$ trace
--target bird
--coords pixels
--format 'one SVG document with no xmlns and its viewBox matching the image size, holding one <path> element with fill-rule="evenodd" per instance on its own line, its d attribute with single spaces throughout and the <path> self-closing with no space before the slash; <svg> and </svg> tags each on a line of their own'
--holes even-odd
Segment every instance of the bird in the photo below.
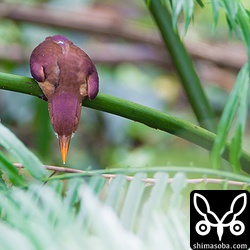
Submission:
<svg viewBox="0 0 250 250">
<path fill-rule="evenodd" d="M 63 165 L 66 163 L 70 142 L 73 135 L 76 131 L 80 120 L 82 105 L 82 101 L 86 98 L 92 100 L 97 96 L 99 89 L 99 79 L 96 67 L 88 55 L 80 48 L 73 44 L 74 43 L 62 35 L 47 36 L 44 41 L 39 44 L 32 52 L 30 58 L 30 69 L 32 77 L 36 80 L 47 100 L 49 114 L 52 126 L 58 138 Z"/>
</svg>

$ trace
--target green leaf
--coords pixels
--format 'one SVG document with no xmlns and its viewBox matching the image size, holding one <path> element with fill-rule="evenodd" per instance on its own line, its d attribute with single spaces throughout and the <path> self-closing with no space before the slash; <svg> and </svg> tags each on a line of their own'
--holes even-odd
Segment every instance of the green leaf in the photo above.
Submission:
<svg viewBox="0 0 250 250">
<path fill-rule="evenodd" d="M 241 88 L 239 91 L 239 98 L 238 96 L 239 101 L 238 114 L 236 124 L 235 132 L 231 141 L 230 156 L 230 161 L 233 165 L 234 169 L 235 172 L 239 172 L 241 168 L 239 160 L 242 152 L 242 139 L 244 135 L 247 118 L 248 107 L 249 87 L 250 82 L 249 75 L 248 71 L 246 70 L 247 71 L 245 76 L 243 77 L 242 78 Z"/>
<path fill-rule="evenodd" d="M 55 192 L 59 194 L 61 194 L 63 191 L 63 187 L 64 189 L 63 184 L 62 182 L 55 181 L 57 182 L 53 182 L 49 183 L 50 187 L 52 187 Z"/>
<path fill-rule="evenodd" d="M 200 6 L 201 7 L 203 8 L 204 6 L 203 2 L 201 1 L 203 0 L 196 0 L 196 1 Z"/>
<path fill-rule="evenodd" d="M 96 194 L 99 194 L 103 188 L 103 187 L 105 184 L 106 183 L 106 179 L 101 176 L 94 176 L 94 177 L 90 179 L 89 183 L 88 183 L 90 187 L 94 190 Z"/>
<path fill-rule="evenodd" d="M 121 200 L 123 198 L 124 194 L 123 195 L 125 185 L 126 183 L 126 179 L 124 175 L 117 175 L 111 182 L 109 187 L 109 191 L 106 197 L 105 203 L 111 207 L 116 211 L 118 211 Z"/>
<path fill-rule="evenodd" d="M 186 178 L 184 173 L 177 173 L 174 177 L 172 184 L 171 182 L 172 195 L 170 201 L 170 205 L 172 208 L 176 208 L 180 207 L 181 202 L 183 197 L 181 193 L 182 193 L 183 189 L 185 188 L 187 184 L 186 182 Z"/>
<path fill-rule="evenodd" d="M 2 169 L 1 171 L 0 169 L 0 190 L 8 190 L 7 186 L 4 180 L 3 173 Z"/>
<path fill-rule="evenodd" d="M 23 176 L 19 174 L 18 169 L 14 166 L 5 158 L 1 152 L 0 153 L 0 169 L 1 169 L 6 172 L 7 175 L 13 185 L 18 186 L 24 186 L 25 184 L 25 182 Z"/>
<path fill-rule="evenodd" d="M 238 0 L 230 1 L 226 0 L 222 0 L 225 9 L 229 18 L 234 21 L 235 24 L 236 16 L 236 15 L 238 11 L 239 4 Z"/>
<path fill-rule="evenodd" d="M 212 163 L 215 168 L 219 168 L 220 166 L 220 160 L 221 156 L 223 153 L 226 146 L 226 142 L 228 133 L 230 128 L 232 125 L 233 119 L 235 116 L 239 105 L 242 101 L 241 97 L 243 92 L 248 90 L 246 88 L 249 80 L 248 73 L 248 64 L 245 64 L 244 66 L 239 73 L 237 77 L 235 85 L 231 93 L 230 94 L 219 123 L 217 136 L 215 140 L 214 145 L 211 152 L 211 159 Z M 243 111 L 242 116 L 240 119 L 240 123 L 244 124 L 244 119 L 246 119 L 246 115 L 245 104 L 243 106 Z M 244 101 L 245 99 L 247 97 L 244 97 Z M 237 111 L 240 112 L 242 111 Z M 240 132 L 239 130 L 238 133 Z"/>
<path fill-rule="evenodd" d="M 34 246 L 30 240 L 26 235 L 24 235 L 22 231 L 19 231 L 11 226 L 7 224 L 3 224 L 3 222 L 0 226 L 1 238 L 0 236 L 1 242 L 1 248 L 4 249 L 14 250 L 15 249 L 18 247 L 18 249 L 23 249 L 30 250 L 34 249 Z M 9 239 L 15 239 L 14 241 Z"/>
<path fill-rule="evenodd" d="M 219 15 L 220 1 L 221 0 L 211 0 L 211 2 L 213 13 L 214 27 L 216 27 L 218 22 Z"/>
<path fill-rule="evenodd" d="M 173 26 L 176 32 L 177 29 L 177 22 L 180 14 L 183 8 L 184 0 L 172 0 L 172 18 Z"/>
<path fill-rule="evenodd" d="M 230 158 L 229 158 L 231 163 L 232 163 L 234 170 L 234 172 L 239 173 L 241 168 L 239 161 L 239 158 L 241 154 L 242 138 L 243 133 L 242 129 L 238 126 L 236 129 L 236 130 L 232 139 L 231 138 L 230 149 Z"/>
<path fill-rule="evenodd" d="M 242 34 L 243 40 L 247 49 L 249 65 L 249 70 L 250 68 L 250 18 L 246 11 L 242 5 L 240 5 L 239 8 L 239 10 L 237 14 L 237 21 L 238 23 Z"/>
<path fill-rule="evenodd" d="M 194 8 L 194 0 L 184 0 L 184 4 L 183 8 L 185 19 L 185 23 L 184 34 L 188 33 L 187 32 L 188 27 L 190 23 L 192 16 L 193 18 Z"/>
<path fill-rule="evenodd" d="M 47 172 L 46 170 L 38 158 L 26 148 L 24 144 L 9 130 L 2 124 L 0 122 L 0 144 L 17 159 L 27 170 L 32 176 L 38 179 L 46 178 Z"/>
<path fill-rule="evenodd" d="M 64 200 L 64 205 L 69 208 L 71 208 L 75 206 L 78 201 L 78 191 L 80 186 L 82 185 L 83 181 L 81 179 L 75 178 L 76 179 L 69 180 L 68 187 Z"/>
<path fill-rule="evenodd" d="M 237 27 L 236 16 L 238 9 L 238 2 L 237 0 L 233 1 L 223 0 L 221 2 L 221 6 L 224 10 L 226 12 L 226 16 L 228 24 L 230 29 L 233 33 L 237 34 Z"/>
<path fill-rule="evenodd" d="M 144 189 L 145 184 L 141 180 L 146 177 L 145 173 L 137 173 L 134 177 L 134 178 L 131 182 L 128 189 L 121 214 L 120 219 L 124 227 L 128 229 L 132 229 L 134 225 L 136 216 L 138 209 L 139 205 L 141 201 Z"/>
<path fill-rule="evenodd" d="M 150 222 L 149 218 L 149 214 L 155 209 L 158 209 L 163 201 L 163 196 L 165 192 L 168 182 L 169 177 L 168 173 L 158 172 L 154 174 L 155 182 L 155 183 L 150 193 L 150 195 L 144 206 L 142 210 L 140 223 L 138 229 L 138 233 L 142 238 L 144 237 Z"/>
</svg>

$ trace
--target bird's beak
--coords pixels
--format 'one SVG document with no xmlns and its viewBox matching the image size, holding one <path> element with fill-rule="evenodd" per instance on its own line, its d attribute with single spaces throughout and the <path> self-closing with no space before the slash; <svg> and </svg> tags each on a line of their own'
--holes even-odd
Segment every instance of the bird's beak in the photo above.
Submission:
<svg viewBox="0 0 250 250">
<path fill-rule="evenodd" d="M 63 135 L 62 136 L 58 136 L 60 149 L 63 163 L 64 165 L 66 162 L 67 156 L 70 142 L 71 138 L 71 135 L 67 136 Z"/>
</svg>

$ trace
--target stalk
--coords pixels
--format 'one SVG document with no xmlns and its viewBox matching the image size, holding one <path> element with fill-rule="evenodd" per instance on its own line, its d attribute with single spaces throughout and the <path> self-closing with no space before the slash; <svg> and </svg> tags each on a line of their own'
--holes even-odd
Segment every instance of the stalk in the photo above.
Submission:
<svg viewBox="0 0 250 250">
<path fill-rule="evenodd" d="M 169 53 L 176 70 L 181 80 L 184 89 L 195 114 L 201 126 L 213 132 L 216 132 L 215 116 L 213 111 L 204 92 L 203 88 L 200 81 L 195 69 L 193 63 L 184 46 L 180 39 L 179 35 L 175 32 L 173 28 L 171 14 L 162 0 L 151 0 L 146 2 L 147 6 L 153 17 L 156 23 L 161 34 L 162 38 Z"/>
<path fill-rule="evenodd" d="M 83 106 L 117 115 L 146 125 L 152 128 L 161 130 L 186 140 L 211 151 L 213 145 L 216 137 L 214 133 L 193 124 L 159 111 L 133 102 L 102 93 L 99 93 L 97 97 L 93 101 L 85 100 L 83 102 Z M 8 90 L 27 94 L 36 96 L 43 99 L 43 94 L 37 83 L 32 78 L 25 77 L 2 73 L 0 73 L 0 89 Z M 242 152 L 240 162 L 244 171 L 250 174 L 250 157 L 246 152 Z M 228 144 L 222 157 L 227 160 L 229 160 L 229 147 Z"/>
</svg>

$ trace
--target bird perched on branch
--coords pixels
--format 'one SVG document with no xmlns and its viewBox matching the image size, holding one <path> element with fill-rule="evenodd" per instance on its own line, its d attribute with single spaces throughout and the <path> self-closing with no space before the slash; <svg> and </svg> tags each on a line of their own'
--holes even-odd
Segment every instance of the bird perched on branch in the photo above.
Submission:
<svg viewBox="0 0 250 250">
<path fill-rule="evenodd" d="M 54 130 L 58 137 L 61 154 L 63 163 L 65 164 L 71 138 L 77 129 L 79 123 L 81 112 L 82 102 L 87 96 L 91 101 L 95 98 L 98 92 L 99 81 L 97 71 L 93 63 L 87 54 L 65 37 L 61 35 L 47 37 L 47 38 L 33 50 L 30 59 L 30 67 L 32 76 L 38 83 L 48 101 L 48 106 L 51 122 Z"/>
</svg>

